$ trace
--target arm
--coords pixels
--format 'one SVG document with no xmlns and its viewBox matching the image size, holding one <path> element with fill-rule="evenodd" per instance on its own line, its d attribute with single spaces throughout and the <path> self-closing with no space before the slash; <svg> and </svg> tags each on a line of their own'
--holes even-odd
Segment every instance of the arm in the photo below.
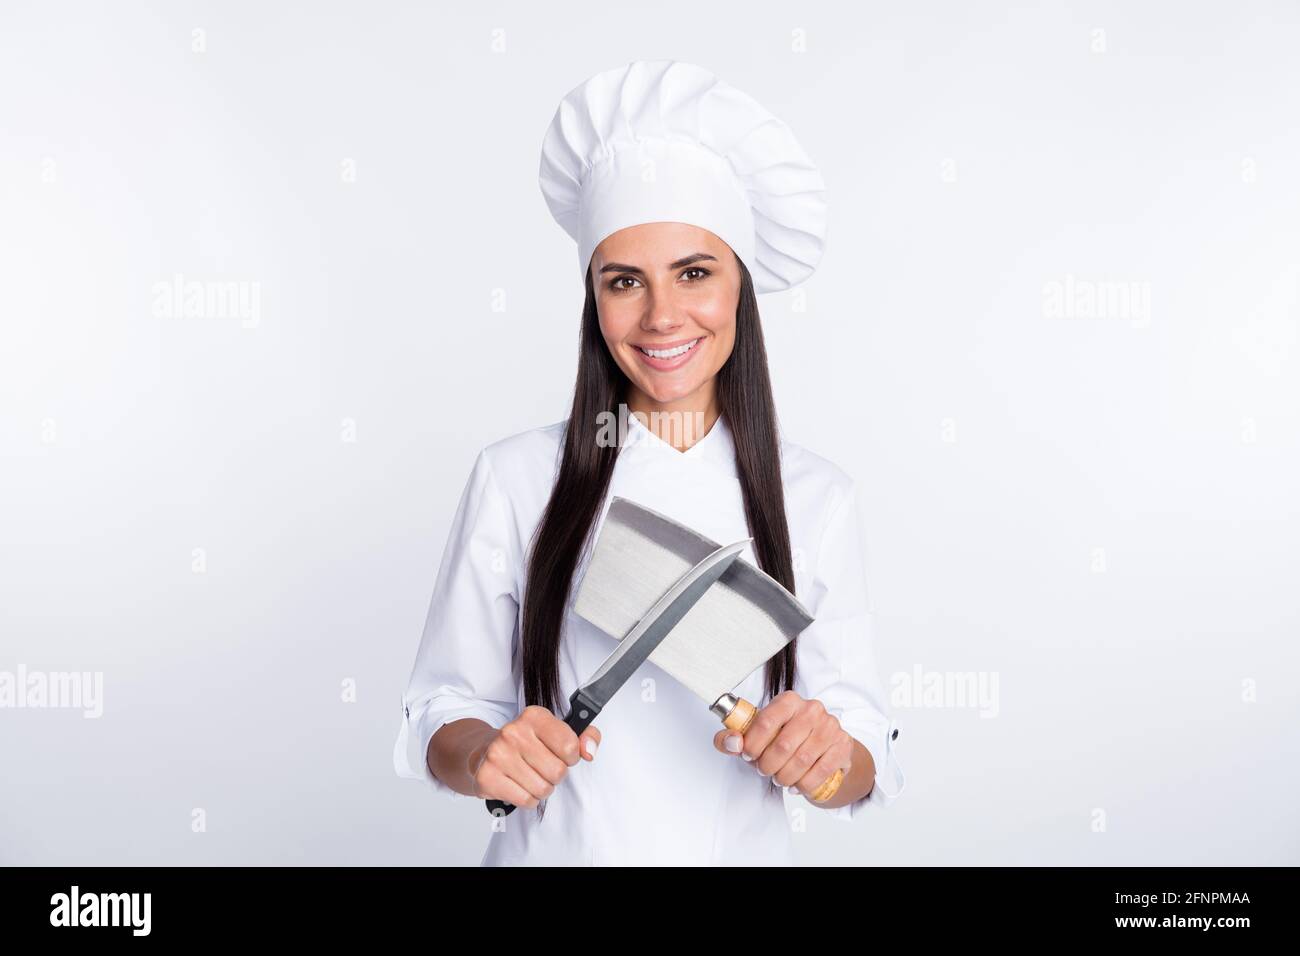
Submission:
<svg viewBox="0 0 1300 956">
<path fill-rule="evenodd" d="M 486 747 L 499 731 L 494 727 L 477 718 L 463 718 L 446 724 L 437 731 L 430 740 L 427 755 L 427 765 L 433 776 L 459 793 L 477 797 L 474 773 L 482 759 Z"/>
<path fill-rule="evenodd" d="M 497 486 L 488 448 L 478 457 L 452 523 L 411 678 L 403 700 L 404 718 L 393 758 L 399 775 L 424 779 L 436 789 L 451 796 L 496 799 L 532 808 L 546 798 L 580 760 L 593 760 L 601 734 L 593 723 L 580 736 L 545 707 L 521 705 L 516 667 L 523 549 L 510 502 Z"/>
<path fill-rule="evenodd" d="M 795 691 L 802 697 L 820 702 L 852 741 L 851 767 L 836 794 L 825 802 L 812 805 L 829 809 L 839 819 L 849 820 L 868 805 L 888 806 L 902 791 L 905 780 L 894 751 L 895 723 L 888 713 L 875 658 L 873 626 L 867 598 L 863 537 L 855 481 L 843 481 L 830 499 L 828 518 L 823 532 L 808 592 L 809 608 L 816 620 L 798 637 Z"/>
<path fill-rule="evenodd" d="M 395 770 L 402 776 L 423 779 L 438 791 L 456 797 L 473 794 L 464 778 L 471 749 L 461 740 L 475 730 L 481 739 L 488 728 L 497 731 L 517 716 L 520 710 L 513 661 L 518 628 L 518 578 L 521 562 L 517 531 L 508 502 L 496 483 L 487 449 L 478 454 L 453 518 L 439 566 L 418 651 L 403 700 L 403 717 L 394 753 Z M 443 759 L 445 741 L 454 743 Z"/>
</svg>

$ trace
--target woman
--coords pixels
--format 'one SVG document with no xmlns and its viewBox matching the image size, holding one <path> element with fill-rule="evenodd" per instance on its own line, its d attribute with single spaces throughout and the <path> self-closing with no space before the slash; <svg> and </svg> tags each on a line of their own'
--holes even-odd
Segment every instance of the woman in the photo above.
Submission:
<svg viewBox="0 0 1300 956">
<path fill-rule="evenodd" d="M 479 453 L 455 515 L 407 694 L 395 759 L 399 773 L 425 779 L 443 793 L 513 802 L 521 811 L 495 819 L 483 864 L 789 864 L 793 856 L 784 793 L 813 811 L 848 819 L 870 803 L 888 805 L 903 786 L 872 654 L 854 481 L 833 463 L 782 438 L 776 420 L 755 294 L 788 288 L 810 276 L 821 254 L 826 219 L 822 178 L 784 125 L 751 99 L 698 67 L 674 61 L 639 61 L 590 79 L 563 99 L 543 143 L 540 184 L 554 216 L 576 241 L 586 286 L 576 387 L 568 419 L 491 443 Z M 743 736 L 725 730 L 688 690 L 648 661 L 579 737 L 561 720 L 568 697 L 614 649 L 612 640 L 572 612 L 571 604 L 612 496 L 643 504 L 721 543 L 753 537 L 743 557 L 789 588 L 817 620 L 736 690 L 761 708 Z M 619 415 L 618 441 L 608 441 L 610 414 Z"/>
</svg>

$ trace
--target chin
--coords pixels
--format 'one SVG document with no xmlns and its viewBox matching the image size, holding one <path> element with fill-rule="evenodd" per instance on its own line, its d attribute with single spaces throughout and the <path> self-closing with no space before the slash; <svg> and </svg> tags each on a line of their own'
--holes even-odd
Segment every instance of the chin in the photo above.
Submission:
<svg viewBox="0 0 1300 956">
<path fill-rule="evenodd" d="M 694 393 L 700 387 L 700 383 L 684 383 L 668 387 L 652 388 L 642 385 L 642 391 L 659 404 L 667 404 L 681 399 Z"/>
</svg>

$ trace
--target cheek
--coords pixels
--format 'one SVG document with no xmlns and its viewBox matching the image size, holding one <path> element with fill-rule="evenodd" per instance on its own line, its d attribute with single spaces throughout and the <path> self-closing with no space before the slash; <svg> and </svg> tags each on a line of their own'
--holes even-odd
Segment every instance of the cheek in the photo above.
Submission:
<svg viewBox="0 0 1300 956">
<path fill-rule="evenodd" d="M 728 325 L 734 322 L 736 303 L 733 297 L 720 293 L 697 302 L 693 311 L 698 322 L 714 334 L 722 334 Z"/>
<path fill-rule="evenodd" d="M 631 331 L 631 326 L 635 324 L 626 311 L 621 309 L 616 305 L 612 306 L 608 303 L 598 303 L 598 321 L 601 332 L 608 346 L 614 350 L 627 338 Z"/>
<path fill-rule="evenodd" d="M 733 296 L 721 295 L 705 303 L 701 303 L 695 314 L 697 322 L 715 336 L 719 345 L 723 347 L 722 351 L 729 352 L 734 342 L 737 302 Z M 725 355 L 718 358 L 724 359 Z"/>
<path fill-rule="evenodd" d="M 602 306 L 597 309 L 597 320 L 601 328 L 601 333 L 608 348 L 611 352 L 616 350 L 627 336 L 627 325 L 620 320 L 619 311 Z"/>
</svg>

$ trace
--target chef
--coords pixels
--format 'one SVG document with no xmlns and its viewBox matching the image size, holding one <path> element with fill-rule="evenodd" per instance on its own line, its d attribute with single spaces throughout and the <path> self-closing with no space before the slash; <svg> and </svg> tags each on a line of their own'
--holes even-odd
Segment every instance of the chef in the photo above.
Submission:
<svg viewBox="0 0 1300 956">
<path fill-rule="evenodd" d="M 777 422 L 756 296 L 793 287 L 809 277 L 821 258 L 826 228 L 825 188 L 820 174 L 785 125 L 751 98 L 696 65 L 659 59 L 636 62 L 595 75 L 563 98 L 543 139 L 539 183 L 552 215 L 576 243 L 585 296 L 572 407 L 565 419 L 491 442 L 475 458 L 452 522 L 407 691 L 394 758 L 397 771 L 455 799 L 507 801 L 519 808 L 509 816 L 484 815 L 485 865 L 788 865 L 800 815 L 827 814 L 842 821 L 895 800 L 905 784 L 873 652 L 856 480 L 831 461 L 788 440 Z M 572 612 L 573 600 L 613 495 L 651 508 L 721 543 L 752 538 L 742 557 L 793 591 L 816 620 L 734 691 L 760 708 L 743 735 L 726 730 L 687 688 L 647 660 L 580 736 L 563 723 L 568 698 L 613 651 L 615 641 Z"/>
</svg>

